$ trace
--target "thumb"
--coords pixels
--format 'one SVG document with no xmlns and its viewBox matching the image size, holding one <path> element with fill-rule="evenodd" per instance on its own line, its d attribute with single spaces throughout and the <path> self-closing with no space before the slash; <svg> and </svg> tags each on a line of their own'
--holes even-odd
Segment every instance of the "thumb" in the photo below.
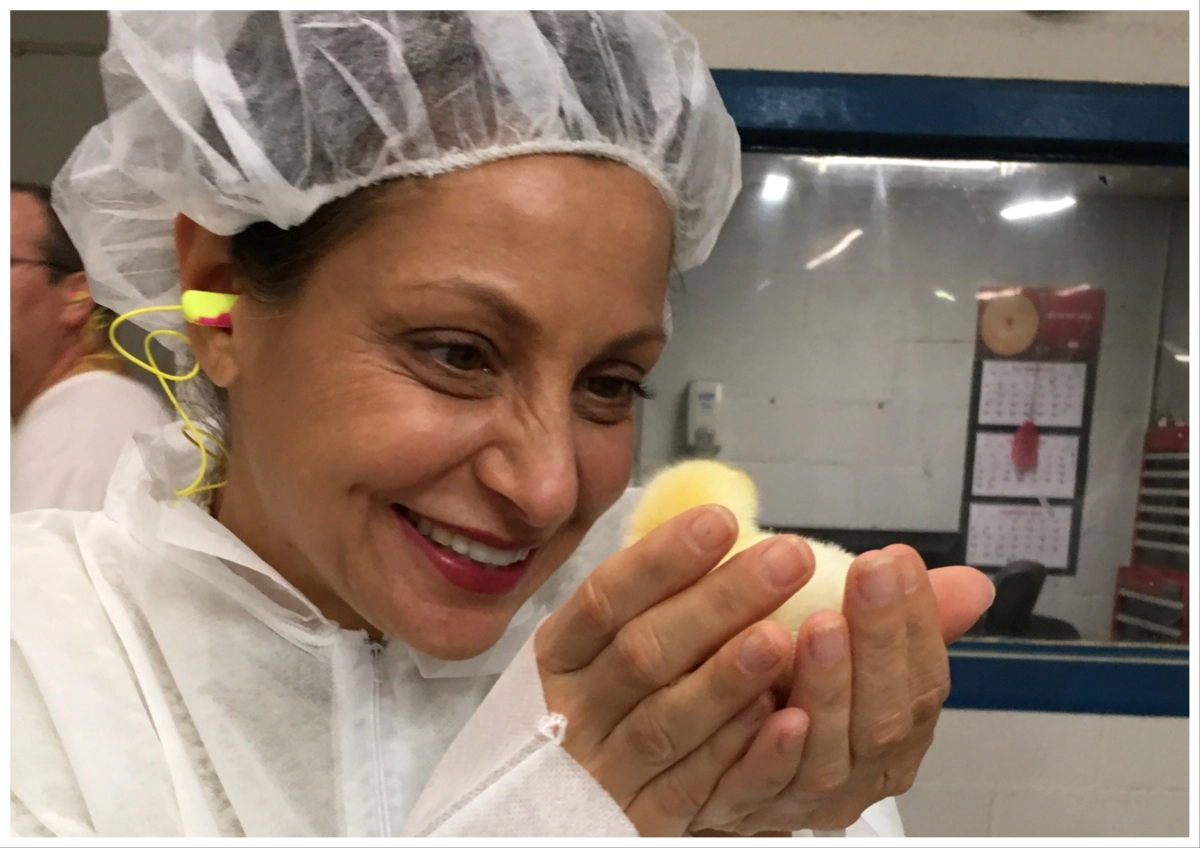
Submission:
<svg viewBox="0 0 1200 848">
<path fill-rule="evenodd" d="M 991 605 L 995 596 L 994 584 L 987 576 L 977 569 L 965 566 L 953 566 L 930 569 L 929 576 L 937 602 L 939 621 L 944 641 L 948 645 L 962 637 L 979 619 Z"/>
</svg>

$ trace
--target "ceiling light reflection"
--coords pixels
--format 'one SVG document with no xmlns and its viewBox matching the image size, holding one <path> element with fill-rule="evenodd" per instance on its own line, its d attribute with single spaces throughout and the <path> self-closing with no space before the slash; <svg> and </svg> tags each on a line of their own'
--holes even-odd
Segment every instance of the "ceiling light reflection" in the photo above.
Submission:
<svg viewBox="0 0 1200 848">
<path fill-rule="evenodd" d="M 863 235 L 864 231 L 861 229 L 855 229 L 849 233 L 831 249 L 809 261 L 805 266 L 805 270 L 812 270 L 824 264 L 837 256 L 847 249 L 853 242 Z"/>
</svg>

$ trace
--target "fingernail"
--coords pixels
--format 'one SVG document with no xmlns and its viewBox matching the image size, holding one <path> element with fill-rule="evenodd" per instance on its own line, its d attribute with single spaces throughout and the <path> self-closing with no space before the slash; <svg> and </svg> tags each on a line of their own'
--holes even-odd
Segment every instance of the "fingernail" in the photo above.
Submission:
<svg viewBox="0 0 1200 848">
<path fill-rule="evenodd" d="M 739 660 L 745 670 L 751 673 L 756 674 L 770 670 L 778 664 L 779 656 L 772 642 L 762 632 L 754 632 L 746 639 L 739 652 Z"/>
<path fill-rule="evenodd" d="M 795 753 L 804 739 L 807 729 L 807 720 L 801 726 L 789 728 L 781 733 L 776 746 L 778 755 L 787 755 Z"/>
<path fill-rule="evenodd" d="M 772 711 L 773 703 L 769 696 L 763 696 L 759 697 L 747 708 L 738 716 L 738 721 L 745 726 L 753 728 L 763 723 Z"/>
<path fill-rule="evenodd" d="M 703 551 L 710 551 L 719 548 L 737 529 L 729 513 L 722 509 L 706 509 L 690 523 L 688 532 L 693 543 Z"/>
<path fill-rule="evenodd" d="M 804 574 L 804 560 L 800 549 L 796 541 L 785 535 L 776 539 L 761 556 L 758 565 L 760 574 L 767 584 L 776 588 L 784 588 L 795 584 L 801 580 Z"/>
<path fill-rule="evenodd" d="M 858 572 L 858 586 L 861 597 L 870 606 L 881 606 L 895 599 L 900 589 L 897 570 L 893 557 L 881 551 L 860 560 Z"/>
<path fill-rule="evenodd" d="M 989 609 L 994 602 L 996 595 L 996 585 L 993 581 L 989 580 L 989 586 L 991 594 L 991 597 L 988 603 Z"/>
<path fill-rule="evenodd" d="M 839 662 L 847 655 L 849 647 L 846 628 L 839 623 L 815 630 L 809 636 L 809 651 L 818 666 L 829 667 Z"/>
<path fill-rule="evenodd" d="M 901 585 L 904 595 L 912 595 L 920 586 L 926 570 L 923 562 L 909 558 L 901 564 L 900 575 Z"/>
</svg>

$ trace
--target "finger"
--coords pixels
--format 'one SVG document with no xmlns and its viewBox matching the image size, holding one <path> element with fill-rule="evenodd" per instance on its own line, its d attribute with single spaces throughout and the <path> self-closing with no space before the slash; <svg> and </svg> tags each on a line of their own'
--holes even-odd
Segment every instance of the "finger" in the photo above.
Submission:
<svg viewBox="0 0 1200 848">
<path fill-rule="evenodd" d="M 550 615 L 538 630 L 536 646 L 540 668 L 550 673 L 564 673 L 587 666 L 606 647 L 625 624 L 647 609 L 698 581 L 718 564 L 736 540 L 737 522 L 726 508 L 714 505 L 694 508 L 657 527 L 642 539 L 604 561 L 560 608 Z"/>
<path fill-rule="evenodd" d="M 789 707 L 773 714 L 756 737 L 743 757 L 726 772 L 690 827 L 690 831 L 731 829 L 737 821 L 760 809 L 786 789 L 795 776 L 806 746 L 806 737 L 811 732 L 809 717 L 800 709 Z"/>
<path fill-rule="evenodd" d="M 845 620 L 839 612 L 824 610 L 810 615 L 797 634 L 795 686 L 789 703 L 800 708 L 809 716 L 811 724 L 805 742 L 803 759 L 793 784 L 796 791 L 821 794 L 835 790 L 848 778 L 851 766 L 850 734 L 852 699 L 852 669 L 849 631 Z"/>
<path fill-rule="evenodd" d="M 894 545 L 884 549 L 884 553 L 892 554 L 902 569 L 902 583 L 906 592 L 907 625 L 906 638 L 908 652 L 909 696 L 914 725 L 927 733 L 931 730 L 949 693 L 950 678 L 948 657 L 939 622 L 937 601 L 924 562 L 914 549 L 901 545 Z"/>
<path fill-rule="evenodd" d="M 774 701 L 768 693 L 764 693 L 732 720 L 725 724 L 702 745 L 669 770 L 648 782 L 624 811 L 642 836 L 680 836 L 685 832 L 724 774 L 743 756 L 762 726 L 774 713 Z"/>
<path fill-rule="evenodd" d="M 944 644 L 948 645 L 960 638 L 973 626 L 991 605 L 995 596 L 994 583 L 985 575 L 976 569 L 965 566 L 950 566 L 929 570 L 928 575 L 937 601 L 939 622 Z"/>
<path fill-rule="evenodd" d="M 599 746 L 587 768 L 623 807 L 646 785 L 702 745 L 714 733 L 769 688 L 770 682 L 791 651 L 791 638 L 786 629 L 775 622 L 757 622 L 726 644 L 695 672 L 646 699 L 620 721 Z M 588 745 L 588 739 L 574 744 Z"/>
<path fill-rule="evenodd" d="M 907 611 L 901 583 L 902 571 L 892 555 L 877 550 L 860 556 L 851 567 L 848 577 L 844 608 L 849 627 L 852 658 L 852 691 L 850 736 L 852 757 L 873 760 L 887 755 L 909 735 L 912 722 L 908 690 Z"/>
<path fill-rule="evenodd" d="M 813 572 L 812 550 L 800 538 L 780 535 L 742 552 L 692 586 L 655 606 L 626 625 L 584 674 L 603 682 L 605 711 L 618 717 L 630 711 L 643 699 L 700 665 L 724 644 L 754 622 L 762 620 L 805 584 Z"/>
</svg>

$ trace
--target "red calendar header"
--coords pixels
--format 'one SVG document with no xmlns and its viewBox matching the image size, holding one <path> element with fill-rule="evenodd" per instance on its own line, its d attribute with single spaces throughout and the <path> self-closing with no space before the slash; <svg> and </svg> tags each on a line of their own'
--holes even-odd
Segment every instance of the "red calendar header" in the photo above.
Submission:
<svg viewBox="0 0 1200 848">
<path fill-rule="evenodd" d="M 978 294 L 978 315 L 977 356 L 982 359 L 1008 358 L 1030 361 L 1094 361 L 1098 355 L 1103 321 L 1105 292 L 1086 286 L 1063 288 L 1005 287 L 984 288 Z"/>
</svg>

